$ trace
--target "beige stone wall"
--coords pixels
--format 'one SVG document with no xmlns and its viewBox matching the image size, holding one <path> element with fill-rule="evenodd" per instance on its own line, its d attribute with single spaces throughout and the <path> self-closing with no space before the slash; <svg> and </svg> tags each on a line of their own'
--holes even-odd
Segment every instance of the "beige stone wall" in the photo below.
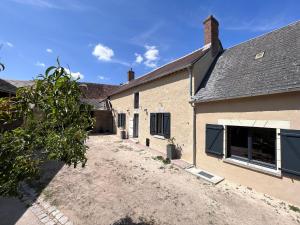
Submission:
<svg viewBox="0 0 300 225">
<path fill-rule="evenodd" d="M 114 113 L 115 124 L 117 124 L 117 113 L 126 113 L 126 131 L 129 132 L 129 124 L 130 118 L 133 118 L 135 112 L 139 114 L 139 135 L 138 139 L 141 144 L 146 144 L 146 138 L 150 138 L 150 147 L 162 151 L 166 151 L 167 140 L 150 135 L 150 113 L 161 112 L 169 112 L 171 115 L 171 137 L 175 137 L 175 142 L 182 151 L 182 158 L 188 162 L 192 162 L 192 115 L 193 109 L 189 103 L 190 98 L 189 93 L 189 87 L 190 87 L 188 71 L 186 70 L 182 70 L 149 83 L 110 97 Z M 134 93 L 139 91 L 139 109 L 134 109 Z M 116 128 L 117 135 L 119 135 L 120 129 Z"/>
<path fill-rule="evenodd" d="M 299 193 L 300 187 L 300 183 L 299 178 L 291 177 L 277 177 L 254 171 L 224 162 L 224 158 L 218 158 L 205 154 L 205 124 L 220 124 L 232 120 L 234 124 L 238 122 L 247 124 L 248 123 L 256 124 L 262 127 L 266 125 L 276 128 L 280 128 L 300 129 L 300 92 L 284 94 L 278 94 L 270 96 L 265 96 L 246 98 L 235 100 L 229 100 L 207 103 L 200 103 L 196 104 L 196 120 L 197 154 L 196 161 L 198 167 L 235 182 L 256 189 L 256 190 L 279 198 L 295 204 L 300 205 L 300 197 Z"/>
</svg>

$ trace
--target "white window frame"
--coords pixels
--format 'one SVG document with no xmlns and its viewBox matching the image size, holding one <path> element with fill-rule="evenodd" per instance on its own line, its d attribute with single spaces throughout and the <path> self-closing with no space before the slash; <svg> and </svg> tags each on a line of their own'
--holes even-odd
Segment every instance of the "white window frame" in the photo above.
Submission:
<svg viewBox="0 0 300 225">
<path fill-rule="evenodd" d="M 277 176 L 281 176 L 281 169 L 280 171 L 281 165 L 281 141 L 279 133 L 280 133 L 280 129 L 290 129 L 290 121 L 274 120 L 241 120 L 223 119 L 219 119 L 217 124 L 225 126 L 224 127 L 224 136 L 223 141 L 224 139 L 223 148 L 223 161 L 226 162 L 234 164 L 254 170 L 266 173 Z M 247 162 L 243 162 L 239 160 L 230 158 L 227 158 L 227 126 L 240 126 L 247 127 L 268 128 L 272 128 L 276 129 L 276 169 L 272 169 L 262 166 Z"/>
</svg>

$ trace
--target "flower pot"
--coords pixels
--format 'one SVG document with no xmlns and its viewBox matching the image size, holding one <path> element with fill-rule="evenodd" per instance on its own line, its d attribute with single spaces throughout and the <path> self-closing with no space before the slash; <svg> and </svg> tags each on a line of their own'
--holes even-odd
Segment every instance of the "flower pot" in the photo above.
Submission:
<svg viewBox="0 0 300 225">
<path fill-rule="evenodd" d="M 120 138 L 122 139 L 126 139 L 126 131 L 125 130 L 121 130 L 120 133 Z"/>
<path fill-rule="evenodd" d="M 168 144 L 167 147 L 167 158 L 171 160 L 176 158 L 176 146 L 173 144 Z"/>
</svg>

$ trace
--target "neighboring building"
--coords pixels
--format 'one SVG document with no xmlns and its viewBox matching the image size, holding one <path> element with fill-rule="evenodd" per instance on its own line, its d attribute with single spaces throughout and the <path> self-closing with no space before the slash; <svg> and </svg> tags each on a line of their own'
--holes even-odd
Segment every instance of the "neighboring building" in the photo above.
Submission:
<svg viewBox="0 0 300 225">
<path fill-rule="evenodd" d="M 92 106 L 93 108 L 91 112 L 92 117 L 95 118 L 95 124 L 93 130 L 94 133 L 113 133 L 113 120 L 111 107 L 109 101 L 107 100 L 107 96 L 118 89 L 120 86 L 102 84 L 92 83 L 86 83 L 80 82 L 80 88 L 83 94 L 81 101 Z"/>
<path fill-rule="evenodd" d="M 113 91 L 117 90 L 121 86 L 92 83 L 79 82 L 80 88 L 83 94 L 81 100 L 83 102 L 92 106 L 91 116 L 95 119 L 95 125 L 93 128 L 93 132 L 96 133 L 113 132 L 113 124 L 112 113 L 110 105 L 107 100 L 107 96 Z M 24 87 L 32 86 L 34 83 L 34 81 L 14 80 L 0 80 L 0 94 L 5 96 L 9 95 L 14 96 L 16 92 L 17 88 Z M 1 93 L 3 89 L 5 92 Z"/>
<path fill-rule="evenodd" d="M 232 47 L 224 51 L 201 84 L 199 89 L 192 101 L 196 111 L 196 166 L 215 174 L 265 193 L 272 195 L 296 204 L 300 206 L 300 184 L 299 180 L 300 172 L 300 21 Z"/>
<path fill-rule="evenodd" d="M 200 85 L 200 83 L 218 54 L 223 50 L 218 37 L 218 22 L 211 16 L 204 21 L 205 33 L 204 31 L 205 42 L 203 47 L 191 53 L 161 67 L 141 77 L 134 79 L 134 73 L 131 69 L 128 73 L 128 82 L 110 95 L 110 100 L 112 105 L 115 124 L 115 131 L 119 136 L 121 130 L 125 130 L 128 138 L 134 138 L 143 144 L 162 151 L 166 151 L 166 147 L 169 138 L 175 138 L 175 143 L 184 160 L 193 163 L 193 149 L 195 146 L 193 135 L 194 118 L 193 115 L 193 108 L 189 102 L 192 96 Z"/>
<path fill-rule="evenodd" d="M 5 80 L 1 79 L 0 80 L 0 98 L 5 97 L 10 97 L 15 96 L 16 88 L 16 87 Z"/>
</svg>

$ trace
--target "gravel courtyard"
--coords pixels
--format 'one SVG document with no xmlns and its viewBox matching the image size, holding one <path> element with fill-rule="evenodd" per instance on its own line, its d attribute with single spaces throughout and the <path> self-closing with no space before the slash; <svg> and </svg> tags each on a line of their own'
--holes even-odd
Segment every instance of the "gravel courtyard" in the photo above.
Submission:
<svg viewBox="0 0 300 225">
<path fill-rule="evenodd" d="M 199 179 L 183 170 L 169 164 L 165 165 L 159 160 L 155 159 L 155 154 L 147 149 L 136 144 L 120 141 L 116 136 L 106 135 L 102 136 L 91 136 L 88 141 L 88 162 L 85 168 L 74 168 L 65 166 L 59 171 L 46 188 L 42 191 L 42 195 L 51 203 L 56 206 L 76 224 L 81 225 L 110 225 L 114 224 L 123 225 L 129 224 L 142 225 L 200 225 L 209 224 L 265 224 L 300 224 L 300 213 L 292 211 L 287 203 L 256 192 L 250 189 L 224 181 L 216 186 Z M 132 223 L 125 223 L 125 221 L 132 221 Z"/>
</svg>

